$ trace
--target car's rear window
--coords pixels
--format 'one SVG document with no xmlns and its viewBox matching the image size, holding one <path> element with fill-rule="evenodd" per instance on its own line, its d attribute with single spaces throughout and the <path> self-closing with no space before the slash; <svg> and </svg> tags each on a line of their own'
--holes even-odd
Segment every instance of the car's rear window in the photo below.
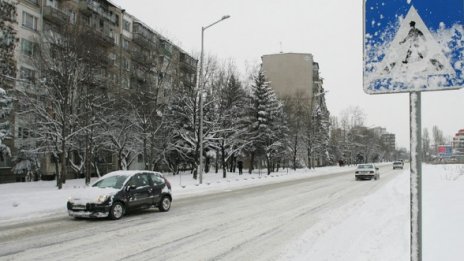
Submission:
<svg viewBox="0 0 464 261">
<path fill-rule="evenodd" d="M 373 167 L 374 166 L 369 164 L 366 164 L 362 165 L 358 165 L 357 168 L 360 169 L 372 169 Z"/>
</svg>

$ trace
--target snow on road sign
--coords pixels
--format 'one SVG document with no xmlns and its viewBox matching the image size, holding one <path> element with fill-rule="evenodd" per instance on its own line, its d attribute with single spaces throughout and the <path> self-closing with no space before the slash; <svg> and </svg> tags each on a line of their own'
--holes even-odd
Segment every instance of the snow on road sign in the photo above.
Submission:
<svg viewBox="0 0 464 261">
<path fill-rule="evenodd" d="M 463 36 L 464 30 L 462 21 L 464 8 L 462 0 L 448 0 L 449 8 L 443 8 L 444 4 L 437 9 L 433 5 L 434 1 L 418 1 L 418 9 L 415 8 L 413 1 L 396 0 L 384 1 L 367 0 L 365 4 L 364 59 L 364 90 L 370 94 L 417 91 L 455 89 L 464 86 L 463 72 L 464 44 Z M 457 13 L 457 15 L 450 15 L 450 13 Z"/>
</svg>

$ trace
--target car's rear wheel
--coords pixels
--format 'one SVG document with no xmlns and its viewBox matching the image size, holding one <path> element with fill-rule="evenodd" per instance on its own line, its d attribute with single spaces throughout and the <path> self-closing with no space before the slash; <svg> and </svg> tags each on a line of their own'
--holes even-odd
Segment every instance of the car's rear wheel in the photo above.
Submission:
<svg viewBox="0 0 464 261">
<path fill-rule="evenodd" d="M 168 196 L 164 196 L 161 200 L 159 205 L 159 209 L 161 212 L 165 212 L 169 211 L 169 210 L 171 206 L 171 200 Z"/>
<path fill-rule="evenodd" d="M 120 202 L 115 202 L 110 209 L 109 217 L 114 220 L 120 219 L 124 214 L 125 212 L 125 206 Z"/>
</svg>

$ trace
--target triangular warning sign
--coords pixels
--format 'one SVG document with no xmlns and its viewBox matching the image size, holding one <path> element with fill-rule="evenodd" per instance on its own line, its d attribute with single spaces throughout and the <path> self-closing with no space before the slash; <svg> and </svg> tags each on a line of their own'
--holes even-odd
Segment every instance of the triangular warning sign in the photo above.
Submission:
<svg viewBox="0 0 464 261">
<path fill-rule="evenodd" d="M 396 82 L 407 82 L 414 78 L 426 78 L 430 76 L 443 75 L 456 75 L 449 61 L 444 54 L 440 46 L 434 38 L 419 15 L 415 8 L 412 5 L 409 11 L 405 18 L 401 22 L 400 27 L 389 47 L 386 52 L 383 60 L 376 68 L 375 74 L 378 75 L 374 78 L 389 78 Z"/>
</svg>

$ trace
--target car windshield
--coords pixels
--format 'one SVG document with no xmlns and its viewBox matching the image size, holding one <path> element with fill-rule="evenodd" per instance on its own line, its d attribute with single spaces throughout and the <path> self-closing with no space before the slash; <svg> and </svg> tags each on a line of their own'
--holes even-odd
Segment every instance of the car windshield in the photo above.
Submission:
<svg viewBox="0 0 464 261">
<path fill-rule="evenodd" d="M 361 169 L 370 169 L 374 168 L 373 165 L 367 164 L 363 165 L 358 165 L 358 167 L 356 168 Z"/>
<path fill-rule="evenodd" d="M 96 182 L 92 187 L 105 188 L 110 188 L 121 189 L 124 184 L 125 180 L 129 177 L 128 176 L 122 175 L 118 175 L 116 176 L 112 176 L 105 178 L 102 179 Z"/>
</svg>

